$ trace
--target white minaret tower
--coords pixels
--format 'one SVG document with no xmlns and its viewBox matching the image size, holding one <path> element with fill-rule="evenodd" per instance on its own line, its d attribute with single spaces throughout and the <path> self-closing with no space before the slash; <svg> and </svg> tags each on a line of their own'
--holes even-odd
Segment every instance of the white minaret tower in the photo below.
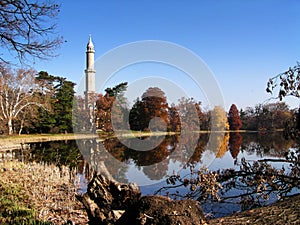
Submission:
<svg viewBox="0 0 300 225">
<path fill-rule="evenodd" d="M 95 86 L 95 76 L 96 72 L 94 68 L 94 53 L 95 55 L 94 45 L 93 45 L 91 36 L 90 34 L 88 45 L 87 43 L 86 58 L 86 67 L 85 71 L 86 77 L 86 82 L 85 101 L 85 108 L 89 110 L 91 127 L 92 130 L 95 130 L 95 120 L 94 122 L 95 117 L 94 114 L 96 97 Z"/>
<path fill-rule="evenodd" d="M 87 43 L 86 58 L 86 67 L 85 71 L 86 77 L 86 89 L 85 93 L 86 103 L 86 107 L 90 109 L 91 113 L 92 112 L 94 108 L 95 98 L 95 74 L 96 72 L 94 68 L 94 53 L 95 55 L 94 45 L 93 45 L 91 36 L 90 34 L 88 45 Z"/>
</svg>

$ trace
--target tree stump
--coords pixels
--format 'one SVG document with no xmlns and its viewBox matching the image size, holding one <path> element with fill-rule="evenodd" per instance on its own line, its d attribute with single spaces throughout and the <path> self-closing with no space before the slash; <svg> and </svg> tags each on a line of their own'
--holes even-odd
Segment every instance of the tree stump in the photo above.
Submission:
<svg viewBox="0 0 300 225">
<path fill-rule="evenodd" d="M 134 204 L 132 208 L 127 210 L 116 223 L 116 225 L 181 225 L 202 225 L 207 224 L 205 217 L 202 211 L 199 206 L 199 203 L 193 200 L 172 200 L 166 197 L 160 196 L 143 196 L 138 202 Z"/>
<path fill-rule="evenodd" d="M 88 214 L 89 220 L 89 224 L 112 225 L 153 225 L 157 224 L 162 225 L 196 225 L 207 224 L 203 213 L 199 206 L 199 202 L 192 200 L 185 200 L 177 201 L 161 196 L 147 196 L 141 197 L 141 193 L 138 186 L 135 184 L 124 184 L 108 179 L 102 175 L 96 175 L 88 185 L 88 190 L 86 194 L 76 196 L 84 205 Z"/>
<path fill-rule="evenodd" d="M 101 224 L 106 225 L 113 224 L 117 221 L 124 211 L 132 206 L 136 202 L 137 202 L 141 195 L 139 188 L 136 184 L 124 184 L 108 179 L 102 175 L 95 175 L 91 181 L 88 185 L 88 189 L 86 194 L 81 195 L 77 195 L 77 199 L 83 203 L 88 214 L 89 220 L 89 224 Z"/>
</svg>

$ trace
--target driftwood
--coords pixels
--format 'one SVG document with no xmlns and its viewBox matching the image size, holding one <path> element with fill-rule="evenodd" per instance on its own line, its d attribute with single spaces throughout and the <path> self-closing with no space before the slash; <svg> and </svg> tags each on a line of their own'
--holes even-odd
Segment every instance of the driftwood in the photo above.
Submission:
<svg viewBox="0 0 300 225">
<path fill-rule="evenodd" d="M 205 218 L 197 202 L 193 200 L 187 200 L 177 201 L 161 196 L 146 196 L 142 197 L 139 188 L 136 184 L 124 184 L 108 179 L 102 175 L 98 175 L 93 177 L 93 178 L 89 184 L 87 193 L 76 196 L 84 205 L 89 217 L 89 224 L 114 225 L 138 225 L 171 224 L 199 225 L 206 224 Z"/>
</svg>

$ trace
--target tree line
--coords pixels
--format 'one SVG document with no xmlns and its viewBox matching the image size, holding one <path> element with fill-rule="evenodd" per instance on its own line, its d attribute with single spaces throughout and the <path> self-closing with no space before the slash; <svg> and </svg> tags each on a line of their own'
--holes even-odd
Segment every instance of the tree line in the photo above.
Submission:
<svg viewBox="0 0 300 225">
<path fill-rule="evenodd" d="M 141 97 L 136 99 L 130 110 L 122 93 L 126 90 L 127 83 L 122 83 L 114 87 L 115 91 L 112 95 L 110 89 L 106 90 L 106 94 L 98 96 L 96 103 L 96 110 L 97 128 L 103 131 L 114 131 L 111 118 L 116 124 L 129 123 L 130 130 L 141 131 L 147 131 L 151 130 L 162 131 L 169 131 L 178 132 L 187 125 L 189 130 L 211 130 L 213 123 L 216 130 L 248 130 L 257 131 L 278 130 L 286 128 L 288 124 L 292 124 L 292 126 L 299 127 L 299 109 L 290 109 L 288 105 L 284 102 L 279 101 L 274 103 L 258 104 L 256 106 L 238 110 L 236 105 L 233 103 L 227 113 L 221 106 L 216 106 L 212 109 L 208 110 L 204 110 L 202 103 L 192 98 L 182 98 L 178 100 L 177 104 L 173 103 L 169 105 L 164 92 L 160 89 L 156 87 L 151 87 L 144 92 Z M 112 104 L 116 101 L 122 101 L 118 109 L 111 113 Z M 161 118 L 160 122 L 154 124 L 150 122 L 154 118 Z M 119 127 L 127 127 L 124 124 Z"/>
<path fill-rule="evenodd" d="M 177 103 L 169 104 L 165 93 L 157 87 L 151 87 L 146 90 L 141 97 L 136 99 L 131 109 L 124 95 L 128 84 L 124 82 L 119 84 L 114 87 L 106 89 L 104 94 L 98 94 L 95 101 L 95 114 L 94 121 L 90 121 L 89 111 L 85 106 L 85 98 L 75 95 L 75 83 L 59 76 L 50 75 L 44 71 L 37 72 L 32 69 L 18 69 L 14 70 L 7 66 L 1 66 L 0 77 L 0 132 L 9 134 L 18 133 L 61 133 L 87 130 L 91 130 L 94 122 L 96 129 L 106 132 L 114 131 L 114 128 L 129 129 L 136 131 L 164 131 L 179 132 L 183 129 L 198 131 L 202 130 L 273 130 L 282 129 L 290 126 L 299 128 L 300 114 L 298 109 L 291 109 L 285 102 L 278 102 L 258 105 L 239 110 L 233 103 L 227 113 L 220 105 L 205 111 L 202 103 L 192 98 L 180 98 Z"/>
</svg>

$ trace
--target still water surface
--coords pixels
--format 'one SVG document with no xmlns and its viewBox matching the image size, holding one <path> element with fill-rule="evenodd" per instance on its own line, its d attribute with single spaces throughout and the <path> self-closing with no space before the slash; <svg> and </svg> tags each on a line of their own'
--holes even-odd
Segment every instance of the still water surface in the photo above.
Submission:
<svg viewBox="0 0 300 225">
<path fill-rule="evenodd" d="M 189 139 L 184 140 L 180 137 L 176 136 L 160 137 L 160 141 L 159 145 L 150 150 L 144 151 L 139 151 L 126 147 L 131 140 L 130 138 L 121 141 L 117 138 L 110 138 L 103 141 L 95 140 L 57 141 L 30 144 L 30 150 L 25 152 L 16 150 L 15 156 L 23 161 L 33 161 L 54 164 L 58 166 L 63 165 L 68 166 L 74 170 L 77 177 L 80 181 L 80 187 L 78 191 L 82 192 L 86 192 L 86 185 L 95 170 L 103 172 L 103 168 L 117 180 L 121 182 L 134 182 L 138 183 L 144 195 L 152 194 L 160 188 L 166 186 L 166 178 L 175 173 L 183 176 L 189 173 L 190 169 L 187 165 L 191 163 L 197 167 L 206 167 L 210 170 L 217 170 L 230 168 L 239 169 L 243 157 L 250 162 L 262 159 L 285 159 L 285 154 L 299 148 L 298 144 L 291 140 L 285 140 L 280 132 L 273 133 L 229 133 L 213 141 L 219 145 L 210 145 L 208 134 L 201 134 L 197 143 L 190 143 Z M 201 205 L 204 211 L 211 214 L 215 217 L 227 215 L 242 209 L 242 206 L 233 201 L 232 203 L 205 202 Z M 186 188 L 182 187 L 174 190 L 181 194 L 190 191 Z M 276 193 L 273 193 L 267 203 L 269 203 L 276 200 Z M 273 166 L 281 168 L 284 163 L 272 163 Z M 232 189 L 232 194 L 243 193 Z M 299 192 L 299 189 L 294 189 L 291 194 Z M 153 142 L 157 142 L 154 137 Z"/>
</svg>

